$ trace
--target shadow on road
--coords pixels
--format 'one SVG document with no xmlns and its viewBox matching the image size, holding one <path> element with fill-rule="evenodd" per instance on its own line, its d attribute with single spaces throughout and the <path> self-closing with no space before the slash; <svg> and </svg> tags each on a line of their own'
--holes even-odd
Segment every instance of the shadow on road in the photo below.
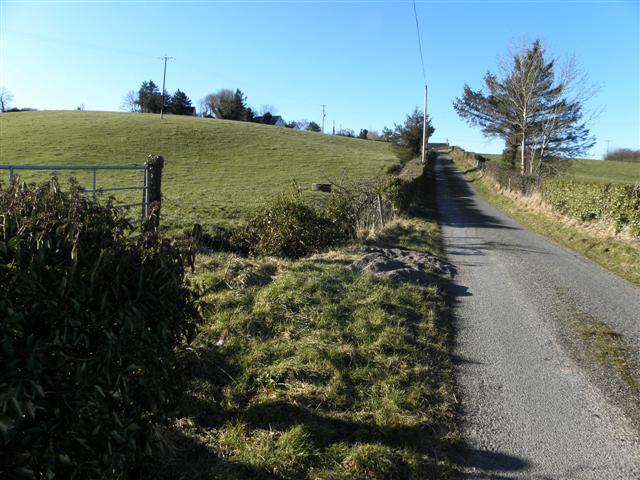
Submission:
<svg viewBox="0 0 640 480">
<path fill-rule="evenodd" d="M 507 225 L 498 218 L 485 213 L 476 207 L 474 198 L 475 194 L 468 183 L 456 168 L 451 160 L 446 158 L 440 157 L 438 161 L 441 167 L 437 173 L 437 183 L 440 188 L 446 188 L 448 197 L 453 200 L 453 205 L 439 205 L 439 222 L 443 225 L 466 228 L 480 227 L 485 228 L 516 229 L 514 227 Z"/>
<path fill-rule="evenodd" d="M 455 463 L 467 471 L 465 473 L 465 478 L 476 478 L 496 480 L 505 480 L 513 478 L 510 473 L 519 472 L 528 468 L 530 463 L 521 458 L 503 453 L 484 450 L 467 447 L 459 451 Z"/>
<path fill-rule="evenodd" d="M 480 265 L 476 258 L 486 256 L 490 250 L 505 250 L 525 254 L 539 254 L 548 253 L 524 247 L 514 243 L 488 240 L 480 235 L 473 235 L 474 231 L 462 230 L 475 228 L 517 230 L 518 228 L 505 223 L 499 218 L 486 213 L 479 209 L 476 202 L 476 195 L 465 178 L 460 173 L 451 160 L 440 156 L 437 170 L 438 200 L 438 220 L 441 227 L 456 227 L 456 235 L 451 238 L 446 248 L 447 254 L 450 258 L 463 256 L 470 259 L 475 256 L 474 265 Z M 501 452 L 480 449 L 465 445 L 456 452 L 454 461 L 464 474 L 464 478 L 479 479 L 506 480 L 513 478 L 515 473 L 526 470 L 530 464 L 524 459 Z M 452 348 L 459 328 L 458 322 L 453 313 L 463 298 L 474 295 L 458 278 L 454 277 L 444 288 L 446 292 L 451 314 L 449 319 L 452 332 Z M 456 349 L 450 348 L 453 365 L 475 364 L 483 364 L 475 358 L 459 356 L 452 352 Z M 461 404 L 458 414 L 463 418 L 463 408 Z M 462 265 L 458 258 L 458 266 Z"/>
</svg>

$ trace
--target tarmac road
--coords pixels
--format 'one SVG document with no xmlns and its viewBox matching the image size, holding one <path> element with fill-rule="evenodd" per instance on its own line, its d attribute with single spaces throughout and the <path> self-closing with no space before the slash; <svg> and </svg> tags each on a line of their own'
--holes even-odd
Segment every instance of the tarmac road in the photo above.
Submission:
<svg viewBox="0 0 640 480">
<path fill-rule="evenodd" d="M 449 291 L 456 330 L 454 350 L 459 390 L 462 396 L 462 431 L 468 446 L 460 460 L 467 478 L 490 479 L 640 479 L 640 444 L 637 431 L 618 407 L 610 402 L 575 360 L 559 337 L 560 326 L 577 308 L 606 323 L 633 345 L 640 346 L 640 289 L 604 271 L 591 262 L 548 241 L 511 220 L 479 197 L 447 157 L 442 155 L 437 159 L 438 213 L 448 260 L 456 266 L 457 272 Z"/>
</svg>

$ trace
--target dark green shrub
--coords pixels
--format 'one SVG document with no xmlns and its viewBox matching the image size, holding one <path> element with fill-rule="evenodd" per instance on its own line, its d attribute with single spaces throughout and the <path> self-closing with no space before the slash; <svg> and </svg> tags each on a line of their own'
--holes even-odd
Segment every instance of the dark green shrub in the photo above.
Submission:
<svg viewBox="0 0 640 480">
<path fill-rule="evenodd" d="M 351 223 L 351 209 L 348 201 L 332 198 L 325 209 L 314 207 L 304 202 L 299 188 L 293 187 L 282 193 L 271 203 L 257 213 L 248 223 L 245 230 L 244 237 L 252 254 L 290 258 L 299 258 L 314 252 L 342 244 L 351 239 L 356 232 Z"/>
<path fill-rule="evenodd" d="M 417 190 L 421 185 L 420 181 L 422 172 L 417 178 L 401 178 L 397 176 L 387 176 L 381 184 L 380 193 L 383 199 L 391 205 L 395 213 L 405 213 L 409 211 Z"/>
<path fill-rule="evenodd" d="M 417 184 L 415 179 L 406 180 L 394 175 L 389 175 L 367 182 L 344 181 L 339 184 L 332 184 L 332 193 L 319 205 L 311 205 L 304 200 L 300 189 L 296 186 L 282 193 L 272 202 L 259 211 L 248 223 L 242 235 L 232 237 L 231 241 L 253 254 L 289 258 L 299 258 L 316 252 L 345 244 L 357 238 L 359 232 L 368 231 L 378 228 L 392 220 L 396 214 L 407 210 L 411 204 Z"/>
<path fill-rule="evenodd" d="M 0 379 L 0 478 L 122 478 L 124 472 L 135 467 L 138 459 L 159 449 L 164 441 L 160 426 L 179 382 L 172 362 L 177 348 L 193 333 L 196 316 L 191 295 L 183 282 L 187 255 L 152 231 L 130 237 L 131 226 L 113 206 L 93 203 L 76 189 L 63 194 L 55 181 L 36 187 L 22 184 L 0 189 Z"/>
</svg>

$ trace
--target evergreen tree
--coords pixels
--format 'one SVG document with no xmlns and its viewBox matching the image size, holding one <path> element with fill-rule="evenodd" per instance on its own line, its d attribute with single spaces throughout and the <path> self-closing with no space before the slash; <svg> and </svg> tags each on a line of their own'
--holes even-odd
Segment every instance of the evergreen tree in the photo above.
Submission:
<svg viewBox="0 0 640 480">
<path fill-rule="evenodd" d="M 269 112 L 265 112 L 262 116 L 262 123 L 270 125 L 273 118 L 273 115 Z"/>
<path fill-rule="evenodd" d="M 404 123 L 399 125 L 397 123 L 390 139 L 396 146 L 396 152 L 401 160 L 407 160 L 420 155 L 422 149 L 423 129 L 423 123 L 424 121 L 423 112 L 416 108 L 412 113 L 407 116 Z M 432 136 L 435 130 L 428 115 L 427 116 L 427 139 Z"/>
<path fill-rule="evenodd" d="M 234 96 L 232 115 L 231 119 L 236 120 L 246 120 L 246 97 L 240 89 L 236 89 Z"/>
<path fill-rule="evenodd" d="M 253 122 L 255 117 L 255 114 L 252 108 L 251 107 L 247 107 L 245 111 L 245 121 L 249 122 Z"/>
<path fill-rule="evenodd" d="M 481 127 L 485 136 L 503 138 L 510 159 L 517 161 L 521 174 L 538 174 L 552 167 L 553 159 L 583 155 L 595 142 L 582 119 L 584 102 L 593 94 L 593 89 L 584 87 L 584 79 L 578 78 L 576 63 L 569 63 L 556 77 L 555 70 L 555 60 L 546 58 L 546 54 L 539 41 L 535 41 L 532 45 L 517 52 L 503 68 L 500 77 L 489 72 L 485 76 L 484 80 L 487 92 L 473 91 L 465 84 L 463 95 L 453 103 L 457 113 L 470 124 Z M 579 92 L 570 97 L 570 91 Z"/>
<path fill-rule="evenodd" d="M 316 132 L 320 132 L 321 130 L 321 128 L 316 122 L 312 121 L 310 122 L 309 122 L 305 129 L 308 131 Z"/>
<path fill-rule="evenodd" d="M 169 110 L 173 113 L 177 115 L 193 115 L 193 107 L 191 101 L 185 93 L 178 89 L 171 98 L 170 102 L 168 102 Z"/>
<path fill-rule="evenodd" d="M 138 92 L 138 104 L 142 113 L 160 113 L 162 102 L 162 96 L 156 84 L 151 80 L 148 82 L 144 81 Z"/>
</svg>

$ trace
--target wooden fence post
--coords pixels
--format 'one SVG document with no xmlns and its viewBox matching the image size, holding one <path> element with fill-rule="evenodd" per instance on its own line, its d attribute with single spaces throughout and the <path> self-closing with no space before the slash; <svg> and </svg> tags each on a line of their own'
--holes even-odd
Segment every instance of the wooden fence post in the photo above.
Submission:
<svg viewBox="0 0 640 480">
<path fill-rule="evenodd" d="M 381 228 L 384 228 L 385 224 L 383 216 L 382 204 L 381 195 L 377 193 L 377 204 Z"/>
<path fill-rule="evenodd" d="M 149 155 L 145 163 L 147 179 L 147 189 L 146 193 L 147 211 L 147 221 L 151 221 L 153 226 L 157 228 L 159 224 L 161 205 L 161 187 L 162 171 L 164 164 L 164 160 L 162 156 L 153 155 Z"/>
</svg>

